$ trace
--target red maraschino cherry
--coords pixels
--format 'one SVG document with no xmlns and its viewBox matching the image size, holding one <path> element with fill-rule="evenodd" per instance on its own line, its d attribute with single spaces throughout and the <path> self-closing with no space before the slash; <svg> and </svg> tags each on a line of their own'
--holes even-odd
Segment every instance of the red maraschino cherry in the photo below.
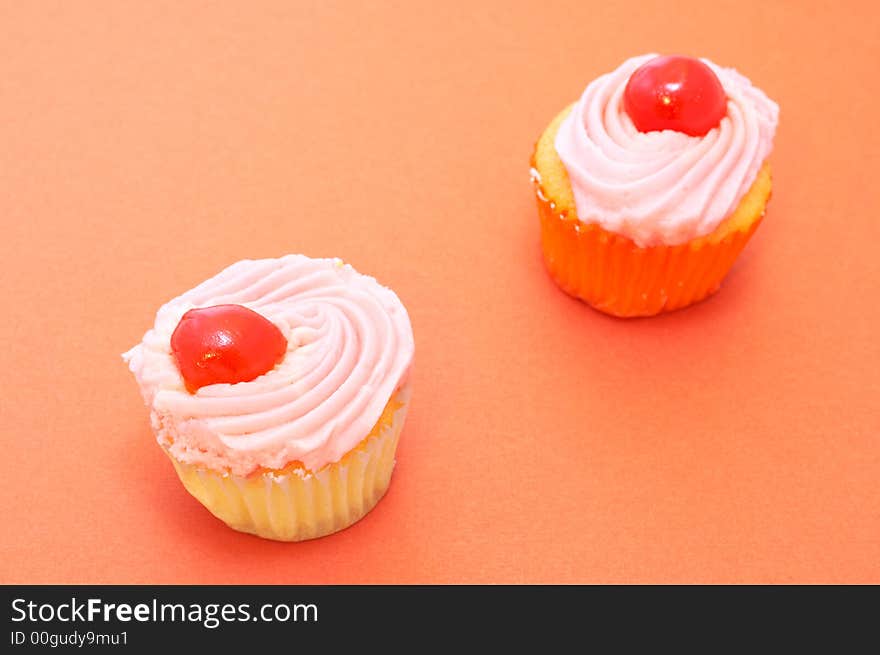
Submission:
<svg viewBox="0 0 880 655">
<path fill-rule="evenodd" d="M 727 98 L 721 83 L 712 69 L 700 60 L 684 56 L 673 55 L 656 57 L 642 65 L 631 75 L 624 92 L 624 108 L 638 130 L 642 132 L 673 130 L 693 136 L 703 136 L 719 124 L 726 113 Z"/>
<path fill-rule="evenodd" d="M 250 381 L 272 369 L 283 357 L 287 348 L 287 341 L 277 326 L 259 314 L 243 306 L 234 304 L 225 304 L 209 307 L 191 309 L 184 314 L 171 336 L 171 349 L 188 391 L 193 394 L 201 387 L 218 383 L 234 383 Z"/>
</svg>

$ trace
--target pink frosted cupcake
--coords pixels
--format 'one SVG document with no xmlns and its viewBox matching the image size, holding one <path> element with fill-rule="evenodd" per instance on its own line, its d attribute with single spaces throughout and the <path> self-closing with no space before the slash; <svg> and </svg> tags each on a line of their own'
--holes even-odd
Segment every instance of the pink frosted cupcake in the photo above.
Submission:
<svg viewBox="0 0 880 655">
<path fill-rule="evenodd" d="M 142 342 L 124 355 L 150 409 L 153 430 L 187 490 L 220 519 L 234 529 L 273 539 L 295 541 L 322 536 L 345 528 L 363 517 L 381 498 L 389 485 L 396 447 L 410 397 L 409 375 L 415 347 L 408 314 L 395 293 L 337 259 L 312 259 L 297 254 L 280 258 L 239 262 L 163 306 Z"/>
<path fill-rule="evenodd" d="M 648 54 L 630 58 L 614 70 L 590 82 L 578 101 L 562 110 L 550 123 L 536 143 L 531 170 L 541 227 L 541 244 L 547 271 L 563 290 L 601 311 L 619 317 L 649 316 L 686 307 L 714 293 L 763 219 L 772 188 L 770 160 L 780 107 L 738 71 L 688 56 Z"/>
</svg>

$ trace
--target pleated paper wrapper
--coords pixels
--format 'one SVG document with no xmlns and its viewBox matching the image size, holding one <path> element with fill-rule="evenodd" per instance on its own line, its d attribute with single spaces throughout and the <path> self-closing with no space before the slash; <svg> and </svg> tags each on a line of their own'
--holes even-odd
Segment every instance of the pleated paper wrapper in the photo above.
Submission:
<svg viewBox="0 0 880 655">
<path fill-rule="evenodd" d="M 341 530 L 358 521 L 374 507 L 387 490 L 395 463 L 395 453 L 406 415 L 411 389 L 408 385 L 394 393 L 371 433 L 339 461 L 312 473 L 297 464 L 281 470 L 263 470 L 245 477 L 207 469 L 180 462 L 168 454 L 185 488 L 212 513 L 233 529 L 280 541 L 298 541 L 316 538 Z"/>
</svg>

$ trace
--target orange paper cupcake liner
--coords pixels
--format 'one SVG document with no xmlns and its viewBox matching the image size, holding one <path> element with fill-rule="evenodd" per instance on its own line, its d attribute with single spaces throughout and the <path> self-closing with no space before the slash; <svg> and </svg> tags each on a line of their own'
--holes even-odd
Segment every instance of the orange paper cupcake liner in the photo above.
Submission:
<svg viewBox="0 0 880 655">
<path fill-rule="evenodd" d="M 598 310 L 619 317 L 649 316 L 685 307 L 701 300 L 715 292 L 762 219 L 770 190 L 770 168 L 765 165 L 740 207 L 712 233 L 681 245 L 640 247 L 627 237 L 607 231 L 597 224 L 588 224 L 559 210 L 554 201 L 545 195 L 539 181 L 535 179 L 538 209 L 541 225 L 541 243 L 546 266 L 552 278 L 566 292 L 585 301 Z"/>
</svg>

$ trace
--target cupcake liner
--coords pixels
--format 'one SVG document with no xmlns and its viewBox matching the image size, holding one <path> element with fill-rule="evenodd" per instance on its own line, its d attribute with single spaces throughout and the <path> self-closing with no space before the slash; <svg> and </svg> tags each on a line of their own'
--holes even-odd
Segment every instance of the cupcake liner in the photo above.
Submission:
<svg viewBox="0 0 880 655">
<path fill-rule="evenodd" d="M 585 301 L 598 310 L 619 317 L 648 316 L 685 307 L 705 298 L 717 290 L 739 254 L 762 220 L 770 191 L 770 169 L 766 164 L 752 188 L 735 212 L 710 234 L 680 245 L 640 247 L 627 237 L 607 231 L 597 224 L 587 224 L 559 210 L 556 204 L 540 186 L 540 177 L 535 175 L 537 203 L 541 226 L 541 243 L 546 266 L 552 278 L 566 292 Z"/>
<path fill-rule="evenodd" d="M 181 462 L 168 455 L 186 489 L 213 514 L 233 529 L 280 541 L 298 541 L 320 537 L 344 529 L 359 520 L 375 506 L 387 490 L 395 463 L 394 456 L 407 411 L 411 388 L 407 385 L 392 396 L 375 427 L 363 441 L 338 462 L 328 465 L 316 472 L 310 472 L 300 466 L 293 466 L 280 470 L 264 470 L 245 477 L 206 469 Z"/>
</svg>

